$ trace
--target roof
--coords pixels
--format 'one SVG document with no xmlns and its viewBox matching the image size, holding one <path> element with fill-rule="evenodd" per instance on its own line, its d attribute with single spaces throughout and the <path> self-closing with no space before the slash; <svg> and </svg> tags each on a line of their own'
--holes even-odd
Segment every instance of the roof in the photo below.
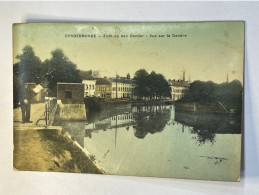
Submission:
<svg viewBox="0 0 259 195">
<path fill-rule="evenodd" d="M 96 78 L 96 85 L 111 85 L 111 81 L 107 80 L 109 79 L 103 78 Z"/>
<path fill-rule="evenodd" d="M 57 82 L 58 85 L 84 85 L 81 83 L 71 83 L 61 82 Z"/>
<path fill-rule="evenodd" d="M 125 77 L 120 77 L 118 78 L 117 79 L 117 83 L 124 83 L 131 84 L 134 82 L 132 80 L 128 79 Z M 110 81 L 115 82 L 116 82 L 116 78 L 109 78 Z"/>
<path fill-rule="evenodd" d="M 182 80 L 169 80 L 168 82 L 170 86 L 183 87 L 187 87 L 188 85 L 188 83 Z"/>
<path fill-rule="evenodd" d="M 94 80 L 94 77 L 92 75 L 92 71 L 84 71 L 80 70 L 79 74 L 82 80 Z"/>
</svg>

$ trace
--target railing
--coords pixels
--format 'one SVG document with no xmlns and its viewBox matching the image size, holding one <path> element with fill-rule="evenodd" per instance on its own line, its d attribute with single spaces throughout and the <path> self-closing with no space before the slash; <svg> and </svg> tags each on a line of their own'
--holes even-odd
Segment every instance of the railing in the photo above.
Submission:
<svg viewBox="0 0 259 195">
<path fill-rule="evenodd" d="M 52 112 L 56 106 L 57 104 L 57 100 L 56 98 L 48 97 L 44 99 L 46 100 L 45 105 L 44 118 L 41 118 L 37 120 L 36 125 L 38 125 L 39 121 L 43 120 L 45 121 L 45 125 L 48 126 L 50 123 L 50 117 L 52 113 Z"/>
</svg>

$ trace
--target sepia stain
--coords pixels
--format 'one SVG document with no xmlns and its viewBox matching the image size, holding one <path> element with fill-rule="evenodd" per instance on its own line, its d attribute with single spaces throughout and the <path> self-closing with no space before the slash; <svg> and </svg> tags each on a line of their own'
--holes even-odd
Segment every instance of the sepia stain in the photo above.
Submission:
<svg viewBox="0 0 259 195">
<path fill-rule="evenodd" d="M 122 46 L 122 43 L 118 38 L 114 37 L 115 36 L 114 35 L 118 35 L 122 32 L 121 31 L 119 27 L 115 27 L 114 29 L 114 33 L 110 33 L 105 31 L 102 31 L 102 34 L 113 34 L 113 35 L 113 37 L 110 37 L 106 39 L 108 40 L 114 45 L 120 47 Z"/>
<path fill-rule="evenodd" d="M 119 27 L 115 27 L 115 35 L 117 35 L 121 33 L 121 31 Z"/>
<path fill-rule="evenodd" d="M 224 30 L 224 34 L 225 38 L 229 38 L 229 32 L 225 31 Z"/>
<path fill-rule="evenodd" d="M 226 47 L 230 48 L 231 49 L 237 49 L 237 47 L 231 44 L 227 41 L 222 40 L 218 39 L 215 39 L 216 42 L 220 44 L 225 46 Z"/>
<path fill-rule="evenodd" d="M 150 55 L 153 56 L 158 56 L 158 52 L 150 52 Z"/>
<path fill-rule="evenodd" d="M 235 74 L 237 72 L 234 70 L 230 73 Z"/>
</svg>

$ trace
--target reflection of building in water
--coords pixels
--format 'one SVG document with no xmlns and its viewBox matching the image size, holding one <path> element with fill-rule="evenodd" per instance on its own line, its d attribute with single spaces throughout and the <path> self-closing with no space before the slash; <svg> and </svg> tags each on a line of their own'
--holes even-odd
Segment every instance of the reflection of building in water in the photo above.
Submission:
<svg viewBox="0 0 259 195">
<path fill-rule="evenodd" d="M 118 127 L 129 126 L 133 124 L 134 120 L 133 113 L 125 113 L 123 114 L 122 114 L 114 116 L 104 119 L 101 120 L 95 123 L 88 124 L 85 126 L 85 130 L 87 131 L 92 130 L 103 130 L 115 128 L 116 126 Z"/>
<path fill-rule="evenodd" d="M 112 126 L 117 125 L 127 125 L 133 122 L 134 122 L 133 115 L 133 113 L 126 113 L 128 114 L 124 114 L 111 117 L 111 124 Z"/>
<path fill-rule="evenodd" d="M 131 108 L 131 112 L 124 113 L 107 118 L 98 121 L 98 122 L 87 124 L 85 126 L 85 136 L 91 138 L 92 134 L 93 133 L 102 130 L 107 131 L 105 130 L 111 129 L 115 130 L 120 127 L 127 127 L 124 129 L 129 130 L 129 126 L 137 127 L 138 130 L 141 130 L 138 128 L 145 128 L 151 129 L 155 126 L 158 127 L 160 123 L 165 120 L 164 119 L 167 114 L 170 118 L 168 110 L 172 107 L 167 105 L 165 106 L 145 106 L 133 107 Z M 149 123 L 152 126 L 148 126 Z M 153 133 L 157 131 L 155 129 Z M 166 123 L 168 121 L 165 121 L 165 125 Z M 144 126 L 142 125 L 145 124 Z"/>
</svg>

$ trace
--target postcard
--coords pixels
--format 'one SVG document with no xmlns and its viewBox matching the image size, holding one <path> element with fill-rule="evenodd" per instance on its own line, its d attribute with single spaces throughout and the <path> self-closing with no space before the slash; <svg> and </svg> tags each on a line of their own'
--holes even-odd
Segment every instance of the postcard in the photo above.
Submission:
<svg viewBox="0 0 259 195">
<path fill-rule="evenodd" d="M 221 21 L 219 22 L 178 22 L 156 23 L 26 23 L 13 25 L 13 89 L 14 137 L 13 166 L 15 170 L 102 174 L 115 175 L 174 178 L 228 181 L 240 181 L 240 173 L 243 101 L 244 33 L 244 21 Z"/>
</svg>

